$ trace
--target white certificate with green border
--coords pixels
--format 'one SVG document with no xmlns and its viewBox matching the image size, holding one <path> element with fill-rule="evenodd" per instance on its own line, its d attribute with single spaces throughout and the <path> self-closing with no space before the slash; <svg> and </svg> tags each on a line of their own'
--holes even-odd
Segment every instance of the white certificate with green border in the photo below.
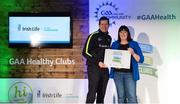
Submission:
<svg viewBox="0 0 180 104">
<path fill-rule="evenodd" d="M 104 63 L 107 67 L 120 68 L 130 69 L 130 64 L 131 56 L 129 51 L 125 50 L 120 50 L 106 49 L 105 52 Z"/>
</svg>

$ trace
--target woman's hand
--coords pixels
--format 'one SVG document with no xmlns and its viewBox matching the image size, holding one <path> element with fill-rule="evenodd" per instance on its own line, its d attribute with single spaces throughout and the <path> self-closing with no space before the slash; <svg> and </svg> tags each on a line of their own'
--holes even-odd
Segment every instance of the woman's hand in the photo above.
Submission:
<svg viewBox="0 0 180 104">
<path fill-rule="evenodd" d="M 134 50 L 132 48 L 128 48 L 128 50 L 132 56 L 135 54 Z"/>
<path fill-rule="evenodd" d="M 100 68 L 107 68 L 107 67 L 103 62 L 99 62 L 99 64 L 98 64 Z"/>
<path fill-rule="evenodd" d="M 134 52 L 135 51 L 131 48 L 128 48 L 128 50 L 130 53 L 134 58 L 138 63 L 140 59 L 140 56 Z"/>
</svg>

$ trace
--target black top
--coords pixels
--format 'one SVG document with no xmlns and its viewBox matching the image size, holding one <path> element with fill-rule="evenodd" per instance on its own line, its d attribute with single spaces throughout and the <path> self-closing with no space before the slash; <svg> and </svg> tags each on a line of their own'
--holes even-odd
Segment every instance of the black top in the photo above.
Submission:
<svg viewBox="0 0 180 104">
<path fill-rule="evenodd" d="M 130 63 L 130 69 L 120 68 L 122 69 L 113 68 L 116 70 L 114 71 L 123 72 L 132 72 L 132 63 Z M 120 44 L 119 50 L 128 50 L 129 46 L 129 44 Z M 132 59 L 132 56 L 131 57 Z"/>
<path fill-rule="evenodd" d="M 111 40 L 112 40 L 110 34 L 109 36 L 107 31 L 107 33 L 102 32 L 99 28 L 99 30 L 89 35 L 89 37 L 87 39 L 83 49 L 83 53 L 82 53 L 83 55 L 87 60 L 86 64 L 89 65 L 99 65 L 97 64 L 101 61 L 102 63 L 104 60 L 105 49 L 109 49 L 110 48 Z"/>
</svg>

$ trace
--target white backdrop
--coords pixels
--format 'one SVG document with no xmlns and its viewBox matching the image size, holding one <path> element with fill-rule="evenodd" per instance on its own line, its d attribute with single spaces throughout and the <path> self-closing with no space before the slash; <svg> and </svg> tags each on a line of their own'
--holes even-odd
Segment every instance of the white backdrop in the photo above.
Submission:
<svg viewBox="0 0 180 104">
<path fill-rule="evenodd" d="M 179 7 L 180 1 L 178 0 L 120 0 L 89 0 L 89 27 L 90 33 L 98 29 L 98 19 L 102 16 L 106 16 L 110 18 L 111 25 L 109 29 L 109 34 L 113 37 L 113 41 L 117 39 L 118 28 L 122 25 L 126 25 L 129 27 L 133 39 L 139 42 L 142 49 L 145 57 L 145 61 L 143 65 L 140 65 L 141 77 L 140 81 L 138 81 L 138 98 L 139 102 L 148 104 L 157 103 L 165 104 L 180 103 L 179 99 L 180 89 L 180 83 L 178 82 L 180 70 L 179 69 L 180 61 L 180 57 L 179 52 L 180 50 L 178 46 L 180 39 L 180 5 Z"/>
</svg>

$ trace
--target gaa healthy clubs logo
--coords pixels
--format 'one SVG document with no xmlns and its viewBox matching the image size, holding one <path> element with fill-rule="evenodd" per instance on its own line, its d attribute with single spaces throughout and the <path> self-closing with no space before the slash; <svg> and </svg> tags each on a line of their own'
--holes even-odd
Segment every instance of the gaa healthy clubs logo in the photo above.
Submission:
<svg viewBox="0 0 180 104">
<path fill-rule="evenodd" d="M 111 2 L 103 2 L 103 3 L 98 5 L 98 8 L 97 6 L 95 13 L 94 11 L 96 20 L 97 21 L 101 18 L 99 17 L 105 16 L 109 18 L 110 20 L 110 26 L 115 25 L 116 25 L 116 20 L 123 19 L 129 19 L 132 17 L 128 15 L 126 15 L 123 13 L 121 13 L 118 11 L 119 9 L 116 5 Z"/>
<path fill-rule="evenodd" d="M 9 89 L 8 95 L 9 99 L 10 102 L 15 103 L 32 103 L 33 93 L 31 88 L 27 83 L 21 82 L 16 82 L 16 83 L 12 85 Z"/>
</svg>

